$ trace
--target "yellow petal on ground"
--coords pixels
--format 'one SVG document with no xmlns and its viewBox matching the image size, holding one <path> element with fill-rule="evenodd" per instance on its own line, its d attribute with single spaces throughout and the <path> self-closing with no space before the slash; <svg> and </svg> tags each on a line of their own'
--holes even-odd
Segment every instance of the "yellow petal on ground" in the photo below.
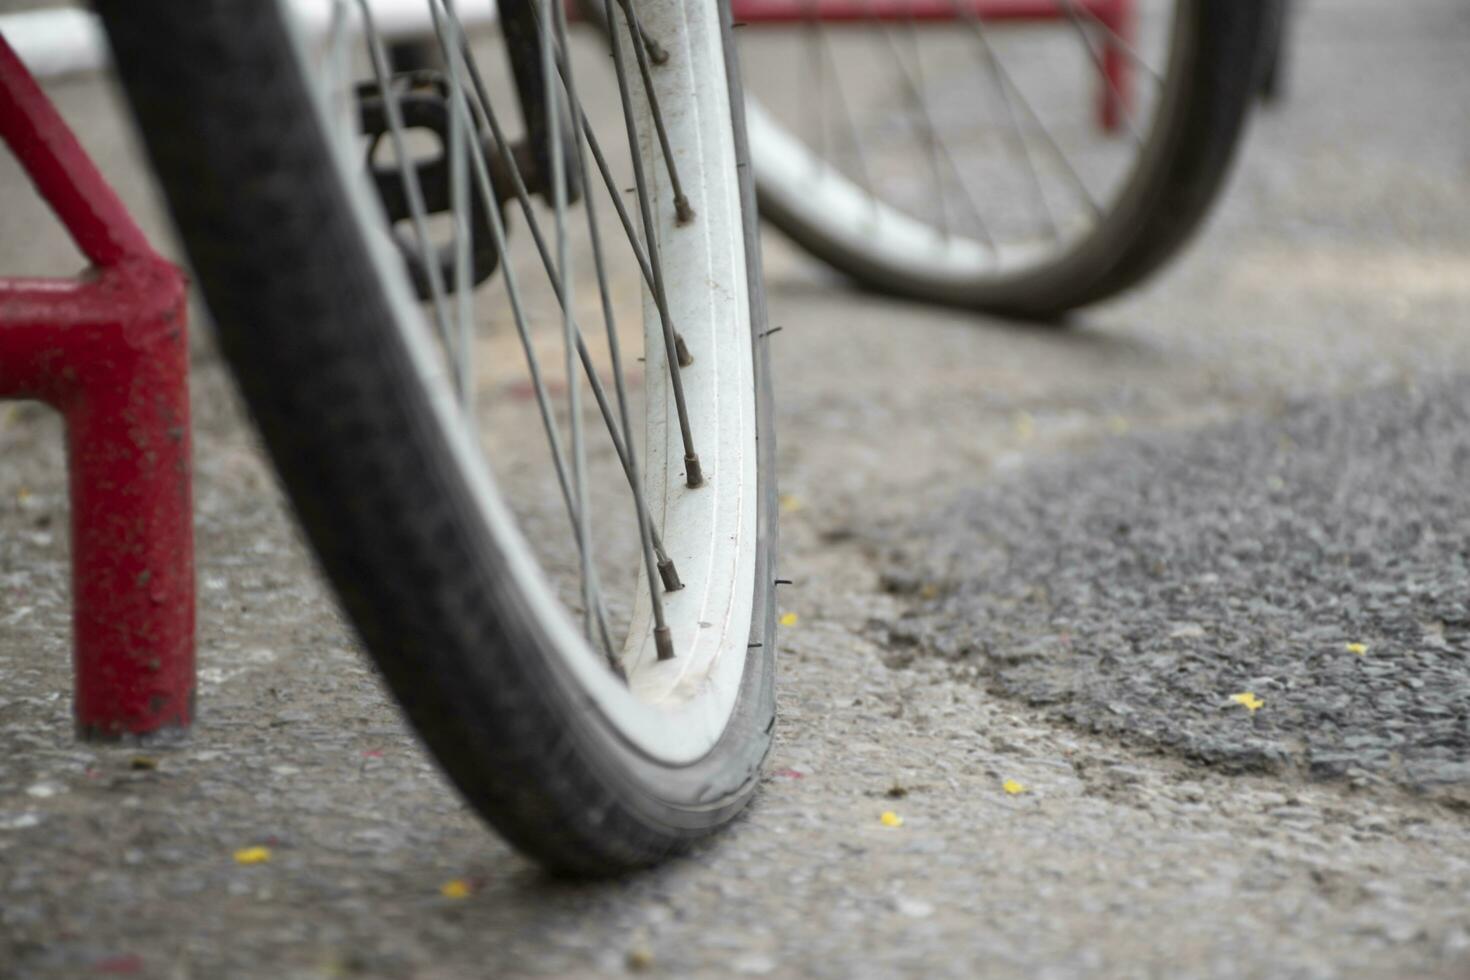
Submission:
<svg viewBox="0 0 1470 980">
<path fill-rule="evenodd" d="M 902 827 L 903 823 L 903 818 L 893 811 L 884 811 L 880 817 L 880 821 L 884 826 L 892 828 Z"/>
<path fill-rule="evenodd" d="M 793 513 L 803 509 L 803 503 L 801 499 L 793 494 L 779 494 L 778 499 L 779 509 L 781 513 Z"/>
<path fill-rule="evenodd" d="M 629 950 L 625 958 L 627 969 L 631 972 L 644 972 L 652 969 L 655 962 L 654 953 L 644 946 L 638 946 Z"/>
<path fill-rule="evenodd" d="M 467 897 L 471 894 L 471 889 L 468 883 L 461 879 L 453 879 L 444 883 L 440 889 L 442 895 L 447 898 L 452 899 L 462 899 Z"/>
<path fill-rule="evenodd" d="M 1244 692 L 1231 695 L 1231 700 L 1243 706 L 1253 713 L 1262 707 L 1265 702 L 1257 697 L 1251 692 Z"/>
<path fill-rule="evenodd" d="M 780 626 L 792 626 L 796 624 L 799 618 L 797 613 L 793 612 L 789 612 L 782 615 L 779 620 Z"/>
<path fill-rule="evenodd" d="M 260 846 L 252 846 L 236 850 L 232 856 L 238 865 L 254 865 L 268 862 L 271 858 L 272 852 L 268 847 Z"/>
<path fill-rule="evenodd" d="M 1006 779 L 1002 785 L 1003 790 L 1009 795 L 1018 795 L 1026 792 L 1026 787 L 1019 782 L 1013 779 Z"/>
<path fill-rule="evenodd" d="M 1344 645 L 1346 651 L 1359 656 L 1365 655 L 1368 650 L 1368 646 L 1360 642 L 1351 642 Z"/>
</svg>

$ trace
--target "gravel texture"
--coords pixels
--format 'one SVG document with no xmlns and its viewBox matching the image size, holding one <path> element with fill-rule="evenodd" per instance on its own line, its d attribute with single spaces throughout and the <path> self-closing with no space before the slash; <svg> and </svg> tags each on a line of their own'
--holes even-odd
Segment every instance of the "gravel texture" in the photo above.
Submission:
<svg viewBox="0 0 1470 980">
<path fill-rule="evenodd" d="M 1328 779 L 1371 770 L 1413 789 L 1445 791 L 1470 804 L 1470 572 L 1466 537 L 1470 527 L 1470 377 L 1424 386 L 1396 387 L 1293 406 L 1278 416 L 1161 437 L 1120 440 L 1096 452 L 1043 465 L 969 494 L 919 532 L 921 564 L 905 562 L 889 578 L 895 590 L 947 593 L 920 605 L 888 633 L 893 646 L 920 645 L 979 673 L 991 688 L 1088 728 L 1162 746 L 1233 771 L 1297 772 Z"/>
</svg>

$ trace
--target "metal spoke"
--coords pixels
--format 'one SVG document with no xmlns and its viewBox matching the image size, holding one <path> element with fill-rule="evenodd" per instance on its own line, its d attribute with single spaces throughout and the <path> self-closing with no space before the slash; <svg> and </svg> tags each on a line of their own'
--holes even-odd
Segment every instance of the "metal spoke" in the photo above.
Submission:
<svg viewBox="0 0 1470 980">
<path fill-rule="evenodd" d="M 814 0 L 805 0 L 803 38 L 806 49 L 806 66 L 808 78 L 807 90 L 799 101 L 799 110 L 809 117 L 807 129 L 815 138 L 819 162 L 826 164 L 827 156 L 825 107 L 826 103 L 825 66 L 821 49 L 824 36 L 818 18 Z"/>
<path fill-rule="evenodd" d="M 353 86 L 349 85 L 351 32 L 349 28 L 350 12 L 348 0 L 335 0 L 327 32 L 326 51 L 326 74 L 328 90 L 334 93 L 346 93 L 343 104 L 332 104 L 332 123 L 339 128 L 335 135 L 347 145 L 355 145 L 357 133 L 351 122 L 355 101 Z"/>
<path fill-rule="evenodd" d="M 878 199 L 863 150 L 856 123 L 842 86 L 837 61 L 823 31 L 817 25 L 815 8 L 809 0 L 809 21 L 816 51 L 813 60 L 821 59 L 829 66 L 834 83 L 831 88 L 855 163 L 858 184 L 866 193 L 871 209 L 877 213 Z M 825 156 L 824 149 L 819 149 L 819 154 Z"/>
<path fill-rule="evenodd" d="M 673 153 L 670 145 L 649 66 L 649 55 L 645 45 L 645 35 L 638 18 L 633 0 L 618 0 L 626 15 L 626 23 L 660 146 L 672 186 L 678 224 L 686 224 L 694 218 L 694 213 L 683 191 Z M 609 31 L 614 33 L 615 27 L 610 19 Z"/>
<path fill-rule="evenodd" d="M 985 221 L 963 178 L 962 172 L 956 163 L 945 141 L 937 135 L 922 95 L 887 27 L 880 25 L 878 32 L 892 56 L 909 99 L 919 110 L 922 120 L 915 124 L 920 132 L 920 138 L 931 151 L 931 165 L 935 166 L 936 184 L 939 183 L 937 163 L 940 159 L 946 164 L 986 244 L 994 251 L 998 249 Z M 948 237 L 947 217 L 942 214 L 944 208 L 941 190 L 941 218 L 943 234 Z"/>
<path fill-rule="evenodd" d="M 573 283 L 566 220 L 566 210 L 569 197 L 565 158 L 562 152 L 561 88 L 558 82 L 551 28 L 555 0 L 540 0 L 542 10 L 540 40 L 543 75 L 543 94 L 551 121 L 548 127 L 554 225 L 557 249 L 556 268 L 562 287 L 564 362 L 571 430 L 574 495 L 579 504 L 580 518 L 577 527 L 584 608 L 584 623 L 588 636 L 592 633 L 592 563 L 588 488 L 585 463 L 586 451 L 581 415 L 581 384 L 576 360 L 581 338 L 573 317 Z"/>
<path fill-rule="evenodd" d="M 577 115 L 585 137 L 631 248 L 650 291 L 654 290 L 653 274 L 647 255 L 619 193 L 617 185 L 591 124 L 584 110 L 579 105 Z M 693 362 L 682 335 L 670 320 L 670 329 L 674 330 L 677 361 L 681 367 L 691 366 Z M 565 49 L 559 45 L 558 56 L 558 65 L 565 75 L 567 70 L 565 62 Z M 661 302 L 658 307 L 661 318 L 668 319 L 668 311 Z M 585 160 L 581 169 L 585 175 Z"/>
<path fill-rule="evenodd" d="M 914 61 L 912 72 L 903 62 L 902 53 L 898 44 L 885 29 L 884 34 L 894 59 L 905 79 L 904 91 L 908 100 L 918 111 L 921 122 L 919 137 L 925 147 L 937 202 L 938 221 L 942 237 L 948 239 L 951 233 L 945 191 L 938 156 L 937 135 L 924 93 L 921 63 L 917 57 L 917 42 L 911 11 L 906 11 L 904 22 Z M 962 193 L 965 188 L 961 180 Z"/>
<path fill-rule="evenodd" d="M 1164 86 L 1165 79 L 1148 62 L 1143 56 L 1138 53 L 1120 33 L 1107 23 L 1087 4 L 1076 6 L 1071 0 L 1063 0 L 1069 6 L 1073 6 L 1076 12 L 1085 16 L 1099 29 L 1105 32 L 1110 38 L 1109 43 L 1123 53 L 1132 63 L 1146 74 L 1160 87 Z"/>
<path fill-rule="evenodd" d="M 437 257 L 432 254 L 427 221 L 427 211 L 416 167 L 407 147 L 402 114 L 393 85 L 386 50 L 373 22 L 369 0 L 357 0 L 364 20 L 365 35 L 375 78 L 381 94 L 390 130 L 390 137 L 399 166 L 405 195 L 408 201 L 421 261 L 424 265 L 430 288 L 437 327 L 446 351 L 454 349 L 446 306 L 445 290 Z"/>
<path fill-rule="evenodd" d="M 1003 82 L 1003 88 L 1009 88 L 1035 129 L 1040 134 L 1049 153 L 1061 166 L 1088 206 L 1095 220 L 1101 220 L 1102 208 L 1093 196 L 1087 186 L 1023 92 L 998 56 L 979 17 L 971 9 L 965 18 L 982 49 L 987 61 Z M 969 7 L 964 0 L 952 0 L 963 12 Z"/>
<path fill-rule="evenodd" d="M 566 300 L 547 245 L 534 212 L 524 180 L 486 91 L 483 80 L 473 59 L 469 54 L 464 33 L 454 9 L 454 0 L 441 0 L 457 35 L 479 109 L 511 179 L 512 185 L 555 296 L 565 310 Z M 590 354 L 577 330 L 578 352 L 591 389 L 626 477 L 634 483 L 631 460 L 620 434 Z M 677 570 L 665 550 L 656 528 L 650 527 L 662 581 L 669 592 L 681 587 Z M 486 201 L 494 200 L 482 155 L 475 154 L 476 173 L 483 178 L 483 190 Z M 503 230 L 497 233 L 496 246 L 502 256 L 507 255 Z M 492 209 L 491 220 L 492 229 L 504 228 L 497 210 Z"/>
<path fill-rule="evenodd" d="M 1103 78 L 1122 113 L 1124 121 L 1136 143 L 1141 147 L 1144 141 L 1142 135 L 1137 127 L 1133 112 L 1129 107 L 1128 102 L 1112 77 L 1106 70 L 1102 54 L 1092 40 L 1079 15 L 1075 0 L 1061 0 L 1068 18 L 1099 74 Z"/>
<path fill-rule="evenodd" d="M 1031 148 L 1031 141 L 1027 139 L 1025 129 L 1022 125 L 1004 74 L 996 55 L 982 34 L 980 50 L 988 72 L 1001 98 L 1010 129 L 1026 163 L 1031 186 L 1053 241 L 1060 240 L 1060 228 L 1045 192 L 1044 185 Z M 951 0 L 957 11 L 966 19 L 977 21 L 972 27 L 978 32 L 983 31 L 978 23 L 978 14 L 966 0 Z"/>
<path fill-rule="evenodd" d="M 639 530 L 654 622 L 654 634 L 657 659 L 666 660 L 675 657 L 671 633 L 667 624 L 660 590 L 654 583 L 659 574 L 654 554 L 650 520 L 646 508 L 639 469 L 633 445 L 629 438 L 626 448 L 627 465 Z M 584 199 L 593 258 L 606 330 L 619 415 L 625 434 L 630 434 L 632 430 L 619 341 L 604 261 L 594 201 L 589 193 Z M 577 93 L 571 58 L 562 67 L 568 102 L 572 105 L 573 135 L 578 171 L 586 174 L 586 155 L 583 147 L 584 119 Z M 564 7 L 556 3 L 554 15 L 557 40 L 562 51 L 566 49 L 566 30 Z"/>
<path fill-rule="evenodd" d="M 469 152 L 468 156 L 497 253 L 501 258 L 501 272 L 505 282 L 515 328 L 526 358 L 529 377 L 550 449 L 554 469 L 573 530 L 581 524 L 580 510 L 575 499 L 550 398 L 531 339 L 517 278 L 507 245 L 507 237 L 484 156 L 478 152 Z M 467 46 L 462 44 L 464 34 L 450 0 L 437 0 L 430 5 L 441 47 L 447 53 L 451 73 L 462 79 L 467 65 L 473 65 Z M 451 87 L 451 112 L 468 133 L 477 133 L 468 97 L 462 85 Z M 604 650 L 610 661 L 614 661 L 614 651 L 594 567 L 593 574 L 594 604 L 592 608 Z"/>
<path fill-rule="evenodd" d="M 458 331 L 458 353 L 456 364 L 462 412 L 472 432 L 477 431 L 474 384 L 473 287 L 470 260 L 470 232 L 468 170 L 467 160 L 472 138 L 468 121 L 457 111 L 451 111 L 449 123 L 450 195 L 454 227 L 454 261 L 456 316 Z M 463 101 L 464 93 L 458 59 L 451 58 L 448 71 L 451 105 L 457 106 Z M 437 22 L 438 12 L 431 1 L 430 8 Z"/>
<path fill-rule="evenodd" d="M 654 281 L 654 296 L 660 308 L 666 351 L 666 357 L 684 449 L 686 470 L 685 483 L 691 488 L 700 487 L 704 482 L 699 459 L 693 441 L 671 322 L 666 314 L 667 304 L 648 187 L 639 147 L 639 140 L 622 44 L 617 30 L 612 0 L 603 0 L 622 104 L 640 208 Z"/>
<path fill-rule="evenodd" d="M 489 102 L 486 86 L 473 59 L 467 59 L 471 81 L 486 121 L 503 162 L 511 178 L 513 189 L 548 274 L 555 284 L 557 279 L 548 247 L 543 239 L 519 165 L 510 149 L 510 145 Z M 584 112 L 581 112 L 589 145 L 628 237 L 629 242 L 658 305 L 659 312 L 668 330 L 674 331 L 677 363 L 683 368 L 693 364 L 682 337 L 671 322 L 661 290 L 655 289 L 652 269 L 618 193 L 617 186 Z"/>
</svg>

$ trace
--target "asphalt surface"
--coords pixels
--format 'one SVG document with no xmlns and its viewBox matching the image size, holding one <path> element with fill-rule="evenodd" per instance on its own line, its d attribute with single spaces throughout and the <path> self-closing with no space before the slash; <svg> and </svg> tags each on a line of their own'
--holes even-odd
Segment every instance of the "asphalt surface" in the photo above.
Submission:
<svg viewBox="0 0 1470 980">
<path fill-rule="evenodd" d="M 549 880 L 490 833 L 455 797 L 388 701 L 300 544 L 230 387 L 201 330 L 193 379 L 200 618 L 200 724 L 178 745 L 94 747 L 71 740 L 65 482 L 58 422 L 34 406 L 0 408 L 0 976 L 291 977 L 679 976 L 1464 976 L 1470 972 L 1470 829 L 1465 804 L 1465 403 L 1470 353 L 1470 14 L 1460 0 L 1406 3 L 1305 3 L 1288 101 L 1259 119 L 1232 188 L 1206 235 L 1150 287 L 1050 332 L 856 294 L 773 235 L 765 242 L 778 360 L 785 591 L 779 735 L 765 785 L 747 817 L 689 857 L 620 882 L 573 885 Z M 106 86 L 83 78 L 50 91 L 152 236 L 172 250 L 154 191 Z M 34 273 L 72 272 L 81 264 L 7 160 L 0 157 L 0 269 Z M 242 865 L 235 853 L 259 846 L 270 860 Z"/>
<path fill-rule="evenodd" d="M 1470 804 L 1470 568 L 1470 500 L 1463 491 L 1470 469 L 1470 377 L 1427 385 L 1402 385 L 1288 407 L 1278 416 L 1162 436 L 1118 440 L 1104 449 L 1044 465 L 970 493 L 918 532 L 917 561 L 897 561 L 888 581 L 896 591 L 946 593 L 916 607 L 888 632 L 889 646 L 937 652 L 985 680 L 990 690 L 1051 712 L 1087 729 L 1159 746 L 1232 770 L 1339 778 L 1369 772 Z"/>
</svg>

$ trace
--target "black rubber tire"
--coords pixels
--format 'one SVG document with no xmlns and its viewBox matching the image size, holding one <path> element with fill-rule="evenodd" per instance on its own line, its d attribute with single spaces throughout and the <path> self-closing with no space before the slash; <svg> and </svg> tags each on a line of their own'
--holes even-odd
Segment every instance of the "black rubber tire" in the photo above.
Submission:
<svg viewBox="0 0 1470 980">
<path fill-rule="evenodd" d="M 1261 80 L 1261 99 L 1265 104 L 1274 105 L 1284 100 L 1289 92 L 1292 63 L 1292 47 L 1293 27 L 1296 10 L 1292 0 L 1270 0 L 1269 16 L 1270 24 Z"/>
<path fill-rule="evenodd" d="M 746 242 L 757 388 L 759 497 L 754 623 L 741 689 L 732 718 L 720 742 L 698 762 L 671 768 L 629 746 L 582 692 L 526 602 L 433 418 L 356 227 L 276 5 L 217 0 L 105 0 L 97 4 L 148 149 L 218 328 L 219 340 L 311 543 L 346 612 L 412 724 L 464 797 L 513 844 L 556 872 L 595 876 L 647 865 L 727 823 L 751 798 L 770 742 L 774 718 L 775 447 L 753 189 L 745 177 Z M 726 3 L 722 5 L 738 155 L 746 160 L 744 118 Z"/>
<path fill-rule="evenodd" d="M 762 187 L 760 197 L 762 216 L 806 250 L 868 288 L 907 298 L 1043 321 L 1054 320 L 1073 309 L 1111 297 L 1139 283 L 1175 254 L 1198 228 L 1225 181 L 1259 83 L 1262 58 L 1268 46 L 1270 0 L 1180 0 L 1180 36 L 1169 71 L 1179 82 L 1165 101 L 1135 171 L 1102 223 L 1064 256 L 1027 274 L 962 283 L 913 275 L 863 255 L 803 215 L 796 203 Z"/>
</svg>

